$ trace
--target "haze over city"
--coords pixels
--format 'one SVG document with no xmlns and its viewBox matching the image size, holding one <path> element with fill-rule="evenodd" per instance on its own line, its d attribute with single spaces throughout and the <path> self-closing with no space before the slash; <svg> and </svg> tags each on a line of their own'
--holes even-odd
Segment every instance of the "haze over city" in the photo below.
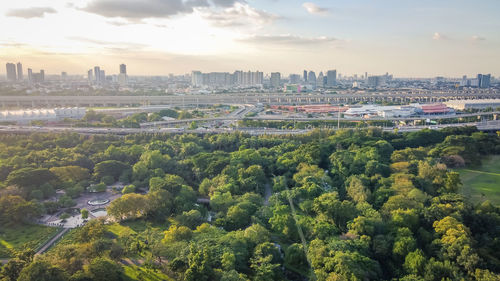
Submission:
<svg viewBox="0 0 500 281">
<path fill-rule="evenodd" d="M 83 75 L 96 64 L 116 73 L 118 64 L 126 62 L 130 75 L 159 75 L 189 73 L 193 70 L 209 71 L 258 70 L 265 72 L 301 73 L 302 69 L 328 70 L 333 68 L 344 74 L 361 74 L 366 72 L 374 74 L 393 73 L 397 77 L 473 76 L 477 73 L 491 73 L 495 76 L 500 75 L 500 35 L 499 2 L 495 0 L 470 1 L 460 0 L 425 1 L 373 0 L 341 1 L 227 0 L 148 0 L 144 1 L 94 0 L 67 1 L 53 0 L 19 0 L 0 7 L 0 24 L 3 28 L 0 43 L 0 56 L 4 62 L 21 62 L 36 69 L 43 69 L 50 74 L 65 72 Z"/>
</svg>

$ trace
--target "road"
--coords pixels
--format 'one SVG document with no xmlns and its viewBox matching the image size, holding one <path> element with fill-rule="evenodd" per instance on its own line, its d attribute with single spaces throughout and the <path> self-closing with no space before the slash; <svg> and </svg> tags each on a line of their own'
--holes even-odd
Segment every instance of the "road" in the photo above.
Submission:
<svg viewBox="0 0 500 281">
<path fill-rule="evenodd" d="M 277 135 L 300 134 L 308 133 L 312 129 L 296 130 L 287 129 L 251 128 L 223 129 L 220 128 L 188 130 L 176 128 L 92 128 L 70 127 L 53 127 L 49 126 L 45 127 L 29 126 L 0 126 L 0 133 L 22 133 L 26 134 L 35 133 L 76 133 L 90 135 L 106 134 L 119 135 L 127 135 L 143 133 L 164 133 L 181 134 L 185 133 L 200 134 L 220 134 L 238 132 L 243 132 L 252 135 Z M 500 121 L 487 121 L 485 122 L 478 122 L 436 125 L 426 126 L 412 126 L 396 127 L 400 132 L 416 131 L 428 128 L 433 129 L 440 129 L 448 127 L 477 126 L 478 130 L 489 131 L 500 130 Z M 386 131 L 392 131 L 396 128 L 392 127 L 383 127 L 382 129 Z"/>
<path fill-rule="evenodd" d="M 243 114 L 230 115 L 222 117 L 217 117 L 193 119 L 175 120 L 152 122 L 148 122 L 140 124 L 143 128 L 167 125 L 186 124 L 193 122 L 230 121 L 237 121 L 245 119 L 249 120 L 272 121 L 298 121 L 302 122 L 323 121 L 335 121 L 340 119 L 335 116 L 327 117 L 296 117 L 284 115 L 271 115 L 265 116 L 245 117 L 246 113 L 250 112 L 251 109 L 247 109 Z M 423 120 L 428 119 L 433 120 L 462 118 L 500 114 L 499 110 L 492 112 L 485 112 L 449 115 L 416 116 L 406 118 L 396 117 L 392 118 L 374 117 L 369 119 L 363 118 L 340 118 L 341 121 L 402 121 Z"/>
</svg>

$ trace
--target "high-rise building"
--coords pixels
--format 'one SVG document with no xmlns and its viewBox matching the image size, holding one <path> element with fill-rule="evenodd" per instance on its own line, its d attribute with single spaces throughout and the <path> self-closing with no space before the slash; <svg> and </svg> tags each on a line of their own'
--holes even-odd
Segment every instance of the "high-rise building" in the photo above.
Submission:
<svg viewBox="0 0 500 281">
<path fill-rule="evenodd" d="M 7 63 L 6 66 L 6 72 L 7 80 L 12 81 L 14 81 L 13 82 L 17 80 L 16 67 L 17 66 L 13 63 Z"/>
<path fill-rule="evenodd" d="M 126 65 L 124 64 L 120 64 L 119 68 L 120 70 L 120 72 L 118 76 L 118 83 L 123 86 L 127 84 L 128 80 Z"/>
<path fill-rule="evenodd" d="M 119 69 L 120 67 L 120 74 L 125 74 L 126 76 L 127 72 L 126 65 L 124 64 L 120 64 Z"/>
<path fill-rule="evenodd" d="M 203 85 L 203 75 L 201 71 L 192 71 L 191 78 L 191 83 L 193 87 L 199 87 Z"/>
<path fill-rule="evenodd" d="M 100 75 L 101 71 L 99 66 L 95 66 L 94 69 L 94 80 L 96 83 L 100 83 L 100 77 L 101 77 Z"/>
<path fill-rule="evenodd" d="M 105 83 L 106 79 L 105 71 L 104 70 L 100 70 L 99 74 L 100 72 L 99 79 L 100 83 Z"/>
<path fill-rule="evenodd" d="M 19 61 L 17 64 L 17 80 L 22 81 L 24 79 L 23 74 L 23 70 L 22 65 Z"/>
<path fill-rule="evenodd" d="M 316 85 L 317 87 L 322 88 L 326 85 L 323 84 L 324 81 L 324 77 L 323 72 L 320 72 L 320 73 L 317 78 Z"/>
<path fill-rule="evenodd" d="M 40 71 L 40 82 L 44 82 L 45 80 L 44 81 L 45 75 L 45 73 L 43 69 L 41 70 Z"/>
<path fill-rule="evenodd" d="M 61 80 L 65 81 L 67 78 L 67 72 L 61 72 Z"/>
<path fill-rule="evenodd" d="M 303 78 L 304 82 L 307 82 L 308 80 L 308 74 L 307 70 L 304 70 L 303 74 Z"/>
<path fill-rule="evenodd" d="M 335 70 L 329 70 L 327 73 L 327 85 L 328 87 L 332 87 L 336 85 L 337 79 L 337 71 Z"/>
<path fill-rule="evenodd" d="M 382 83 L 382 77 L 380 76 L 369 76 L 367 80 L 368 82 L 368 86 L 371 87 L 375 88 L 381 85 Z"/>
<path fill-rule="evenodd" d="M 33 73 L 31 68 L 28 68 L 28 81 L 29 83 L 33 83 Z"/>
<path fill-rule="evenodd" d="M 91 83 L 93 82 L 93 70 L 91 69 L 89 69 L 87 73 L 88 82 Z"/>
<path fill-rule="evenodd" d="M 280 88 L 281 82 L 281 74 L 278 72 L 273 72 L 275 73 L 271 73 L 270 84 L 271 84 L 271 88 L 277 89 Z"/>
<path fill-rule="evenodd" d="M 316 75 L 314 71 L 309 71 L 307 78 L 307 80 L 311 85 L 315 85 L 316 83 Z"/>
<path fill-rule="evenodd" d="M 477 77 L 479 83 L 479 87 L 482 88 L 488 88 L 490 87 L 491 79 L 491 74 L 478 74 Z"/>
</svg>

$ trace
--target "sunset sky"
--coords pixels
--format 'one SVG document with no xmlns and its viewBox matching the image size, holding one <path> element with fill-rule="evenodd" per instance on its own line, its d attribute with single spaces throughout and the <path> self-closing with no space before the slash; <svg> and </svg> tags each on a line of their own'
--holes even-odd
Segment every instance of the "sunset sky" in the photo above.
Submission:
<svg viewBox="0 0 500 281">
<path fill-rule="evenodd" d="M 258 70 L 266 72 L 299 73 L 304 69 L 319 71 L 337 69 L 340 73 L 349 75 L 367 72 L 372 74 L 393 73 L 398 77 L 421 77 L 474 75 L 478 73 L 491 73 L 495 76 L 500 76 L 500 0 L 343 0 L 328 1 L 264 0 L 20 0 L 4 2 L 0 7 L 0 51 L 1 73 L 5 73 L 5 63 L 21 61 L 26 68 L 43 69 L 50 75 L 66 71 L 70 74 L 83 74 L 95 65 L 99 65 L 110 74 L 117 73 L 119 63 L 126 63 L 130 75 L 164 75 L 169 73 L 182 74 L 192 70 L 211 71 Z"/>
</svg>

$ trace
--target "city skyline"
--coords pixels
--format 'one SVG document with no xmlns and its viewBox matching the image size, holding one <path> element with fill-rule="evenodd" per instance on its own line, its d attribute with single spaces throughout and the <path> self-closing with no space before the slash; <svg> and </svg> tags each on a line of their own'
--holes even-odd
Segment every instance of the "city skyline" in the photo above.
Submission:
<svg viewBox="0 0 500 281">
<path fill-rule="evenodd" d="M 417 77 L 422 78 L 440 76 L 453 77 L 472 76 L 476 73 L 490 73 L 497 78 L 500 74 L 500 65 L 492 62 L 500 61 L 500 37 L 497 31 L 500 26 L 496 13 L 500 8 L 498 1 L 486 0 L 473 2 L 461 0 L 425 1 L 414 2 L 390 0 L 376 2 L 367 0 L 353 1 L 275 1 L 264 0 L 244 1 L 193 1 L 167 0 L 127 1 L 124 5 L 114 0 L 46 1 L 23 0 L 0 7 L 0 24 L 7 27 L 0 42 L 1 63 L 21 61 L 27 67 L 44 70 L 50 74 L 65 72 L 83 76 L 94 64 L 118 74 L 118 65 L 125 62 L 129 68 L 129 75 L 149 75 L 184 74 L 196 69 L 205 72 L 225 72 L 232 69 L 259 70 L 265 73 L 300 74 L 303 69 L 313 69 L 319 74 L 320 70 L 337 69 L 338 73 L 357 74 L 368 73 L 378 75 L 388 72 L 394 73 L 395 77 Z"/>
</svg>

